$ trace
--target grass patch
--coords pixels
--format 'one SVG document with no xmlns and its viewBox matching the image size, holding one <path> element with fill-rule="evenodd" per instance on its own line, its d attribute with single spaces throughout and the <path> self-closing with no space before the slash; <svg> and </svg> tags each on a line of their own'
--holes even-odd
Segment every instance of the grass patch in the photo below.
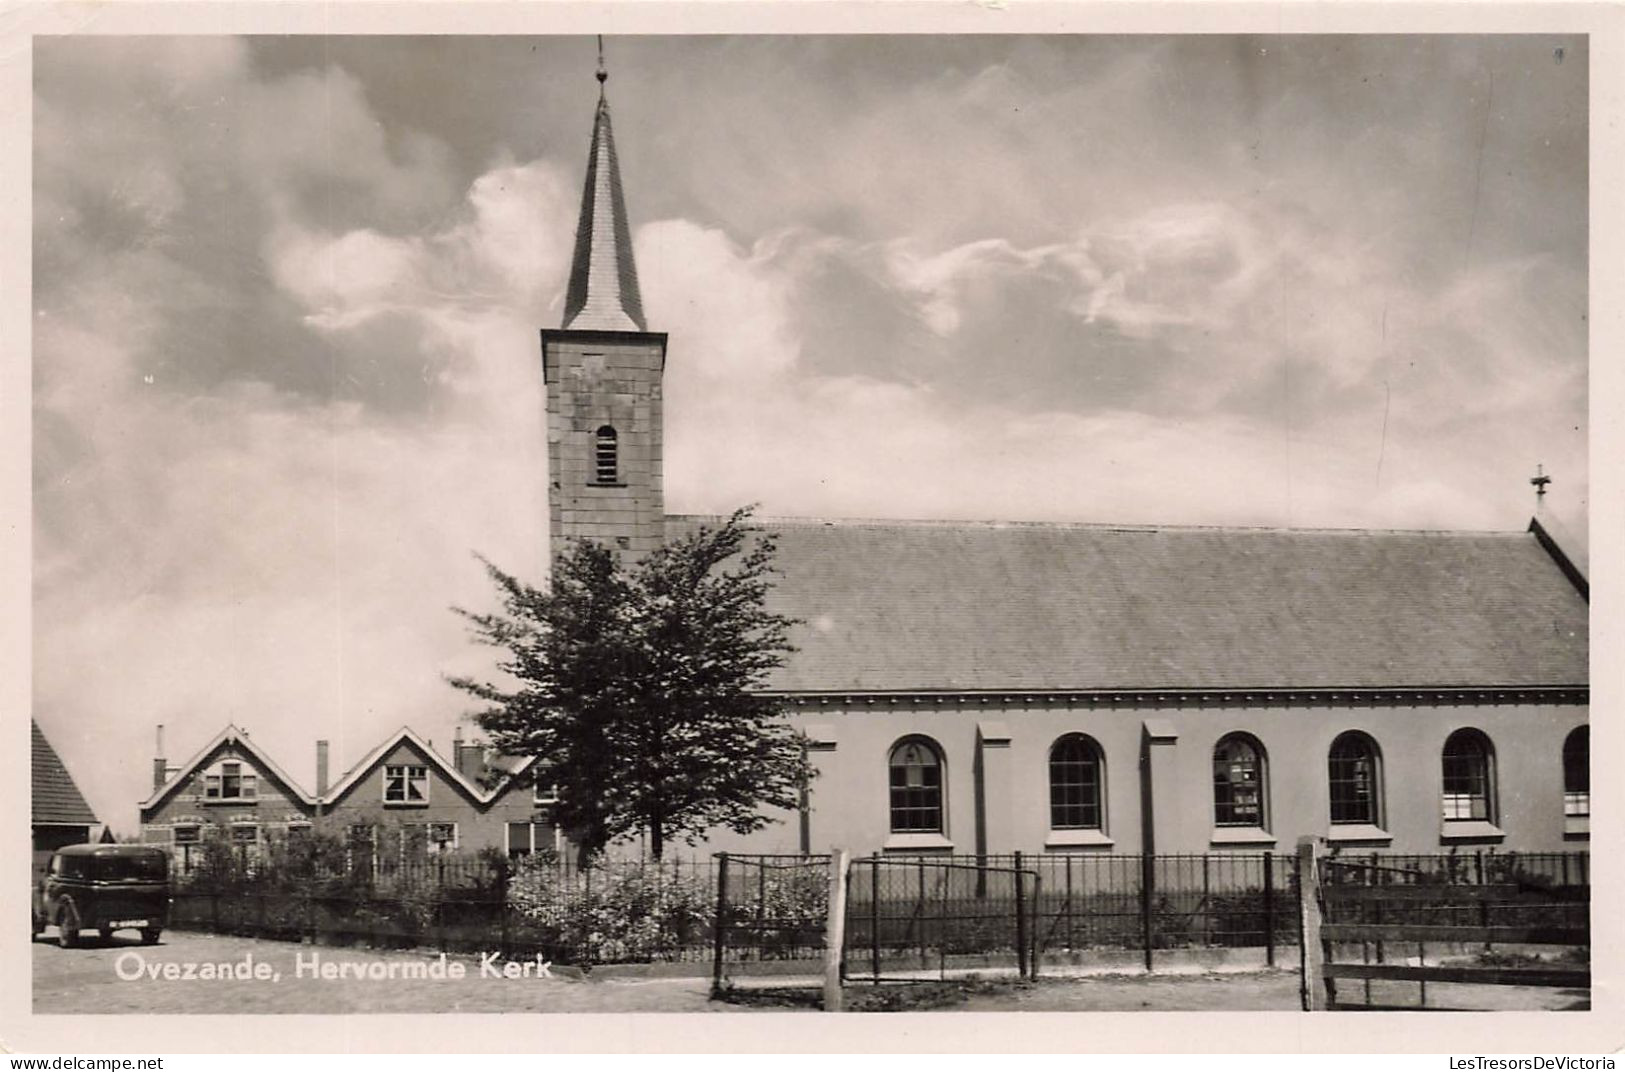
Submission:
<svg viewBox="0 0 1625 1072">
<path fill-rule="evenodd" d="M 992 980 L 971 977 L 966 979 L 868 985 L 848 985 L 843 989 L 845 1009 L 852 1012 L 905 1012 L 950 1009 L 961 1005 L 974 996 L 1006 993 L 1030 989 L 1033 983 L 1014 979 Z M 745 1007 L 816 1010 L 822 1008 L 822 990 L 813 988 L 750 988 L 730 986 L 714 994 L 712 1000 Z"/>
</svg>

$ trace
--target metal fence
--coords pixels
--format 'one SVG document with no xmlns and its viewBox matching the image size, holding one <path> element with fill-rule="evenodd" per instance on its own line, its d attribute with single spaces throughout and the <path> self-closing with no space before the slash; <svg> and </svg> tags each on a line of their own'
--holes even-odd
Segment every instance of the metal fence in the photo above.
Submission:
<svg viewBox="0 0 1625 1072">
<path fill-rule="evenodd" d="M 924 920 L 944 933 L 930 938 L 954 954 L 1016 954 L 1017 901 L 1032 932 L 1031 946 L 1039 956 L 1105 949 L 1145 951 L 1197 947 L 1249 947 L 1262 949 L 1267 963 L 1274 963 L 1276 948 L 1298 942 L 1294 857 L 1267 852 L 1178 855 L 1064 853 L 921 857 L 911 861 L 891 857 L 854 860 L 852 898 L 862 905 L 878 883 L 864 876 L 864 868 L 886 867 L 900 876 L 881 882 L 879 916 Z M 932 879 L 921 864 L 951 867 L 953 875 Z M 1032 880 L 1018 889 L 1012 873 L 1031 873 Z M 923 927 L 903 928 L 918 941 Z M 912 886 L 904 876 L 910 867 L 916 868 Z M 882 947 L 890 931 L 882 924 Z M 865 919 L 851 917 L 860 930 Z"/>
<path fill-rule="evenodd" d="M 830 858 L 826 855 L 738 855 L 722 853 L 716 857 L 716 880 L 713 922 L 713 985 L 720 987 L 730 977 L 745 975 L 809 975 L 822 971 L 828 913 Z"/>
<path fill-rule="evenodd" d="M 1039 873 L 1019 866 L 1019 853 L 1015 863 L 939 856 L 907 858 L 875 856 L 853 860 L 849 869 L 845 932 L 844 975 L 851 979 L 867 974 L 872 981 L 933 971 L 940 976 L 950 969 L 991 964 L 991 958 L 1008 958 L 1022 975 L 1029 975 L 1035 952 L 1034 935 L 1040 888 Z"/>
<path fill-rule="evenodd" d="M 809 974 L 823 955 L 829 877 L 827 856 L 719 856 L 666 861 L 609 862 L 583 870 L 570 861 L 536 857 L 513 861 L 489 855 L 317 863 L 243 859 L 178 877 L 171 926 L 243 935 L 335 944 L 542 956 L 559 964 L 677 963 L 726 974 Z M 1093 950 L 1141 950 L 1149 969 L 1156 950 L 1259 948 L 1267 964 L 1299 941 L 1297 857 L 1269 852 L 1155 856 L 1082 853 L 858 857 L 849 866 L 845 961 L 851 977 L 997 963 L 1025 970 L 1044 958 L 1086 957 Z M 1442 924 L 1580 927 L 1588 908 L 1589 859 L 1585 853 L 1528 854 L 1485 851 L 1425 855 L 1339 853 L 1327 858 L 1326 883 L 1514 884 L 1552 894 L 1535 902 L 1519 901 L 1474 908 L 1446 898 L 1412 906 Z"/>
</svg>

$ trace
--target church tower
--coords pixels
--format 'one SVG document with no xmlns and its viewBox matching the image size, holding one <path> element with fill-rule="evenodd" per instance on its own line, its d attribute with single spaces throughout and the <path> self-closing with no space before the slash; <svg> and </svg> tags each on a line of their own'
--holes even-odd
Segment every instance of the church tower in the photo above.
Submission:
<svg viewBox="0 0 1625 1072">
<path fill-rule="evenodd" d="M 600 86 L 562 325 L 541 332 L 547 415 L 551 560 L 575 539 L 591 538 L 637 555 L 653 550 L 663 540 L 662 441 L 662 379 L 667 335 L 646 330 L 605 89 L 607 78 L 601 51 L 597 76 Z"/>
</svg>

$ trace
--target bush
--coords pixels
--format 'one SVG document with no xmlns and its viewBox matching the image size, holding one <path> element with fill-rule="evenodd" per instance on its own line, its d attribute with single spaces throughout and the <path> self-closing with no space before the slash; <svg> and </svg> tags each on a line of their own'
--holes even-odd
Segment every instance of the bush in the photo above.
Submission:
<svg viewBox="0 0 1625 1072">
<path fill-rule="evenodd" d="M 709 876 L 700 877 L 677 866 L 637 863 L 605 863 L 589 871 L 568 871 L 544 855 L 523 860 L 508 883 L 507 904 L 528 926 L 528 935 L 563 958 L 581 963 L 670 960 L 702 936 L 716 908 Z"/>
</svg>

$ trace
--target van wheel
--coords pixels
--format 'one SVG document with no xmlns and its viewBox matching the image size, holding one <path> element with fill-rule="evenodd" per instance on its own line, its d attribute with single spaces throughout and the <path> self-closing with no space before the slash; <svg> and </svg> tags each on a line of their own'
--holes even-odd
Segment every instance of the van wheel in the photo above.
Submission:
<svg viewBox="0 0 1625 1072">
<path fill-rule="evenodd" d="M 153 945 L 158 943 L 161 933 L 160 928 L 146 928 L 141 931 L 141 935 L 142 943 L 146 945 Z"/>
<path fill-rule="evenodd" d="M 59 931 L 59 945 L 63 948 L 75 948 L 79 942 L 80 919 L 76 909 L 71 902 L 65 902 L 59 910 L 57 924 Z"/>
</svg>

